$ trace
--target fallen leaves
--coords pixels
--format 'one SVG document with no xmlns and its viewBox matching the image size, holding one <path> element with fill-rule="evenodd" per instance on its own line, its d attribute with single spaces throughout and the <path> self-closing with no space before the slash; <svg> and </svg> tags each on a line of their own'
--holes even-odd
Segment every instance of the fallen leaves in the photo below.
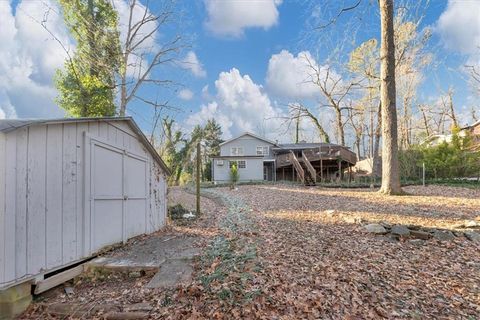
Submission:
<svg viewBox="0 0 480 320">
<path fill-rule="evenodd" d="M 277 319 L 386 319 L 395 318 L 416 319 L 477 318 L 480 313 L 480 244 L 461 236 L 444 242 L 435 239 L 395 241 L 385 236 L 375 236 L 364 232 L 359 222 L 397 224 L 449 229 L 469 221 L 478 221 L 480 214 L 480 190 L 436 186 L 405 188 L 409 195 L 400 197 L 386 197 L 369 190 L 324 189 L 278 185 L 264 186 L 241 186 L 232 191 L 227 188 L 215 188 L 213 197 L 218 201 L 204 200 L 205 214 L 191 225 L 174 228 L 179 232 L 202 236 L 204 249 L 202 258 L 198 261 L 193 282 L 172 290 L 150 290 L 143 288 L 149 277 L 130 279 L 107 278 L 104 282 L 79 284 L 72 297 L 54 298 L 53 302 L 60 300 L 73 301 L 89 304 L 100 302 L 117 306 L 146 302 L 153 307 L 149 314 L 151 319 L 230 319 L 234 318 Z M 188 207 L 194 205 L 194 197 L 178 189 L 171 189 L 170 194 L 171 201 Z M 26 317 L 48 317 L 37 303 Z M 223 206 L 216 203 L 222 198 Z"/>
</svg>

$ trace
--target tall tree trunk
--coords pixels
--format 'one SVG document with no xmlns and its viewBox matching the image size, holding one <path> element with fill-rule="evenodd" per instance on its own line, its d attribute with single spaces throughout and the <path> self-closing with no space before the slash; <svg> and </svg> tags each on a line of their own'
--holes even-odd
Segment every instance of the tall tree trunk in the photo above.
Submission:
<svg viewBox="0 0 480 320">
<path fill-rule="evenodd" d="M 339 107 L 336 107 L 335 109 L 337 125 L 338 135 L 338 141 L 340 145 L 344 146 L 345 144 L 345 137 L 342 120 L 342 116 L 341 111 Z"/>
<path fill-rule="evenodd" d="M 396 102 L 395 71 L 395 46 L 394 42 L 393 11 L 393 0 L 379 0 L 381 24 L 381 49 L 380 53 L 381 61 L 381 92 L 382 114 L 382 184 L 380 192 L 386 194 L 401 194 L 402 192 L 400 181 L 400 177 L 398 157 L 397 123 Z"/>
<path fill-rule="evenodd" d="M 382 128 L 382 107 L 381 100 L 378 104 L 377 117 L 377 125 L 375 129 L 374 140 L 373 153 L 372 176 L 376 176 L 379 175 L 380 163 L 380 143 Z"/>
<path fill-rule="evenodd" d="M 422 112 L 422 116 L 423 120 L 426 133 L 428 139 L 429 136 L 430 138 L 430 132 L 429 128 L 428 121 L 425 111 L 423 108 L 420 108 L 421 112 Z"/>
<path fill-rule="evenodd" d="M 458 124 L 455 113 L 455 111 L 453 103 L 453 91 L 450 87 L 449 93 L 448 91 L 449 101 L 449 107 L 452 120 L 454 126 L 458 128 L 459 127 Z"/>
<path fill-rule="evenodd" d="M 361 136 L 362 135 L 358 134 L 356 136 L 356 142 L 355 140 L 357 155 L 357 161 L 360 161 L 360 157 L 361 149 L 360 151 Z"/>
<path fill-rule="evenodd" d="M 316 127 L 319 132 L 319 133 L 322 138 L 323 142 L 328 143 L 330 143 L 330 139 L 327 133 L 319 122 L 317 118 L 312 115 L 313 114 L 308 113 L 307 115 L 311 120 Z"/>
</svg>

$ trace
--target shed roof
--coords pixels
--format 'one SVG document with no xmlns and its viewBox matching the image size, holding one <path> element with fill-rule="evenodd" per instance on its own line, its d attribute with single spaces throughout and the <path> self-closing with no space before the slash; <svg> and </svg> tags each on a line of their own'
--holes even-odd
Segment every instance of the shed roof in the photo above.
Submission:
<svg viewBox="0 0 480 320">
<path fill-rule="evenodd" d="M 166 172 L 168 175 L 172 174 L 153 146 L 133 119 L 132 117 L 96 117 L 94 118 L 67 118 L 45 119 L 0 119 L 0 132 L 6 133 L 25 127 L 36 125 L 43 125 L 63 123 L 76 122 L 110 121 L 126 121 L 132 129 L 139 137 L 142 143 L 149 151 L 153 157 Z"/>
</svg>

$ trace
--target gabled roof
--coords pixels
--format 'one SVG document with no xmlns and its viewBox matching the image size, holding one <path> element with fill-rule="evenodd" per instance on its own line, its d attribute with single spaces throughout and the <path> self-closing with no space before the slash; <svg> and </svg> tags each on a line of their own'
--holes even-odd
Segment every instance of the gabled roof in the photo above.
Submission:
<svg viewBox="0 0 480 320">
<path fill-rule="evenodd" d="M 0 132 L 7 133 L 24 127 L 28 127 L 34 125 L 42 125 L 66 123 L 77 122 L 109 121 L 126 121 L 134 132 L 138 135 L 140 141 L 149 151 L 160 166 L 165 170 L 168 175 L 171 175 L 170 171 L 153 146 L 133 119 L 132 117 L 98 117 L 94 118 L 68 118 L 46 119 L 0 119 Z"/>
<path fill-rule="evenodd" d="M 257 139 L 264 141 L 273 145 L 277 145 L 277 142 L 272 141 L 260 136 L 254 134 L 250 132 L 245 132 L 240 135 L 234 138 L 228 140 L 221 143 L 220 146 L 224 145 L 240 138 L 244 136 L 248 135 Z"/>
</svg>

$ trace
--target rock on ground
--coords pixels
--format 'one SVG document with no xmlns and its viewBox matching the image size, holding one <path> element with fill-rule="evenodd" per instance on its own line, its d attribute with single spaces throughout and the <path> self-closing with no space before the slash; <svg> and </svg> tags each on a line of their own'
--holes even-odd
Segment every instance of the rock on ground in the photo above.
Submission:
<svg viewBox="0 0 480 320">
<path fill-rule="evenodd" d="M 369 224 L 364 226 L 364 228 L 367 232 L 375 234 L 386 234 L 387 232 L 387 230 L 382 225 L 373 223 L 374 224 Z"/>
</svg>

